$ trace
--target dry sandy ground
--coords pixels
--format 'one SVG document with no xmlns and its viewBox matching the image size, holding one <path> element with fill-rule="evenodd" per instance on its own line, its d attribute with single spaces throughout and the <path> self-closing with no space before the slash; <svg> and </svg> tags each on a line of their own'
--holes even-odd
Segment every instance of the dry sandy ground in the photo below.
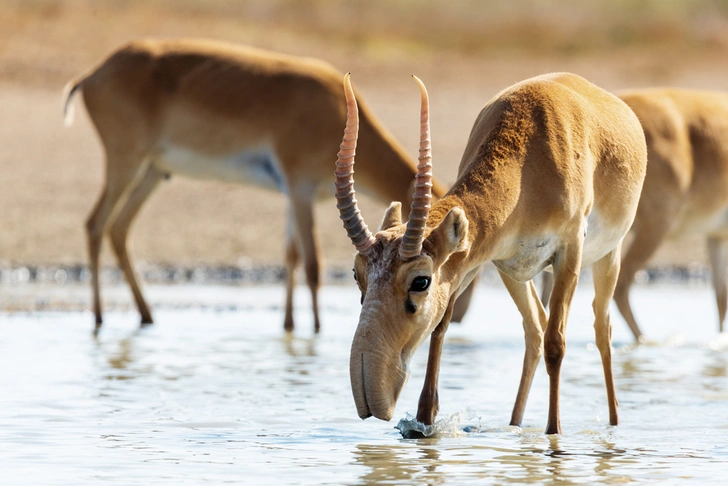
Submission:
<svg viewBox="0 0 728 486">
<path fill-rule="evenodd" d="M 435 174 L 451 184 L 473 120 L 485 102 L 502 88 L 527 77 L 551 71 L 574 71 L 609 90 L 661 84 L 700 88 L 724 89 L 728 74 L 727 58 L 719 52 L 687 57 L 666 51 L 626 50 L 577 56 L 518 55 L 482 53 L 468 57 L 447 52 L 409 54 L 400 49 L 376 49 L 348 44 L 340 46 L 314 36 L 297 37 L 287 31 L 232 23 L 226 20 L 123 10 L 109 12 L 81 6 L 95 3 L 71 2 L 70 7 L 32 13 L 5 6 L 0 16 L 0 238 L 0 267 L 47 264 L 80 265 L 86 262 L 84 222 L 101 189 L 103 173 L 102 152 L 80 101 L 76 100 L 76 122 L 70 129 L 63 126 L 60 108 L 61 89 L 68 79 L 91 67 L 106 53 L 129 39 L 141 36 L 172 36 L 215 37 L 296 54 L 320 57 L 354 74 L 354 82 L 387 127 L 415 155 L 419 95 L 408 74 L 416 73 L 428 84 L 432 105 Z M 174 178 L 159 189 L 143 210 L 133 234 L 137 257 L 142 262 L 182 265 L 248 265 L 281 263 L 286 203 L 282 196 L 246 186 Z M 328 268 L 350 266 L 352 249 L 342 229 L 332 200 L 317 206 L 318 227 Z M 652 264 L 682 264 L 704 260 L 703 242 L 692 240 L 663 248 Z M 385 204 L 364 198 L 362 204 L 365 217 L 375 226 Z M 103 262 L 115 264 L 107 247 Z"/>
</svg>

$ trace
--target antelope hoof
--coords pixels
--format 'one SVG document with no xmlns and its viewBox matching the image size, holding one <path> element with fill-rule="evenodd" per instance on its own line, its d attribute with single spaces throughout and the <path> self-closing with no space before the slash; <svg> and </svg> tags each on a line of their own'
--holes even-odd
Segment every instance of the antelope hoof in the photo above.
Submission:
<svg viewBox="0 0 728 486">
<path fill-rule="evenodd" d="M 424 407 L 419 410 L 416 417 L 417 421 L 429 426 L 435 423 L 436 416 L 438 411 L 436 407 Z"/>
<path fill-rule="evenodd" d="M 96 336 L 97 336 L 102 326 L 102 321 L 101 317 L 97 315 L 96 317 L 95 324 L 93 331 L 93 335 Z"/>
<path fill-rule="evenodd" d="M 545 434 L 548 435 L 558 434 L 562 434 L 562 431 L 560 425 L 553 426 L 549 424 L 546 429 Z"/>
<path fill-rule="evenodd" d="M 434 425 L 436 417 L 439 410 L 439 399 L 437 391 L 434 391 L 434 393 L 430 394 L 423 393 L 420 398 L 416 419 L 420 422 L 426 425 Z"/>
</svg>

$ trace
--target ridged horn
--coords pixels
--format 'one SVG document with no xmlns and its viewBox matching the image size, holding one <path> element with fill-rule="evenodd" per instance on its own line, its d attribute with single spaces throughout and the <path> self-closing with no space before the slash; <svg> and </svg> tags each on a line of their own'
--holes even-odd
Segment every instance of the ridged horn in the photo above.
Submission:
<svg viewBox="0 0 728 486">
<path fill-rule="evenodd" d="M 433 180 L 429 116 L 429 102 L 426 87 L 420 79 L 413 75 L 414 80 L 418 83 L 421 93 L 420 147 L 414 193 L 405 233 L 403 237 L 399 253 L 401 259 L 407 259 L 417 256 L 421 253 L 426 223 L 431 205 Z"/>
<path fill-rule="evenodd" d="M 350 73 L 346 73 L 343 81 L 347 107 L 347 119 L 342 142 L 337 157 L 335 175 L 335 196 L 342 221 L 349 237 L 356 248 L 360 252 L 365 252 L 371 247 L 375 239 L 362 218 L 355 196 L 353 170 L 359 128 L 358 107 L 350 80 Z"/>
</svg>

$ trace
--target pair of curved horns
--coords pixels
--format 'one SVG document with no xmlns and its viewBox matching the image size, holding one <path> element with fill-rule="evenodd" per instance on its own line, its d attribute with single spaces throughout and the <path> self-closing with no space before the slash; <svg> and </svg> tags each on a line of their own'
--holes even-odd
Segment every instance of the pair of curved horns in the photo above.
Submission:
<svg viewBox="0 0 728 486">
<path fill-rule="evenodd" d="M 337 157 L 335 175 L 335 195 L 339 211 L 349 238 L 359 252 L 365 252 L 374 244 L 375 239 L 362 217 L 355 196 L 353 170 L 359 125 L 358 108 L 350 79 L 350 72 L 344 76 L 344 88 L 347 105 L 347 120 L 343 138 Z M 431 206 L 432 190 L 432 164 L 429 116 L 429 102 L 426 88 L 420 79 L 413 75 L 421 90 L 421 116 L 419 156 L 413 200 L 405 232 L 399 252 L 400 258 L 405 259 L 415 257 L 421 253 L 426 223 Z"/>
</svg>

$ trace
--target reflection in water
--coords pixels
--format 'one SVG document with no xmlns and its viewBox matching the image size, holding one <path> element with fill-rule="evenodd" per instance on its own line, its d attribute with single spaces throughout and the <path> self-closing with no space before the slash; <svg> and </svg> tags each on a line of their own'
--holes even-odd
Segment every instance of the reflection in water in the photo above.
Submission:
<svg viewBox="0 0 728 486">
<path fill-rule="evenodd" d="M 543 463 L 540 468 L 531 471 L 531 478 L 541 476 L 542 479 L 547 477 L 556 481 L 563 481 L 568 480 L 570 468 L 570 463 L 574 462 L 575 458 L 574 453 L 563 449 L 560 445 L 558 436 L 545 436 L 548 446 L 543 452 L 541 456 Z"/>
<path fill-rule="evenodd" d="M 148 364 L 141 367 L 135 363 L 138 351 L 135 347 L 136 342 L 141 339 L 149 326 L 144 326 L 146 328 L 136 329 L 125 337 L 120 339 L 100 340 L 98 333 L 93 336 L 94 343 L 95 343 L 100 357 L 104 358 L 109 367 L 101 377 L 105 380 L 120 381 L 131 380 L 137 378 L 142 375 L 151 372 L 153 368 L 153 364 Z"/>
<path fill-rule="evenodd" d="M 107 359 L 109 364 L 113 369 L 122 370 L 127 368 L 132 361 L 132 348 L 133 340 L 137 333 L 137 331 L 130 336 L 119 341 L 117 348 L 107 354 Z M 97 338 L 96 341 L 102 351 L 106 350 L 99 342 Z"/>
<path fill-rule="evenodd" d="M 341 302 L 359 302 L 355 288 L 332 289 L 321 305 L 333 323 L 318 336 L 282 333 L 280 308 L 259 304 L 261 294 L 249 289 L 251 303 L 227 312 L 188 309 L 157 312 L 158 324 L 139 331 L 135 314 L 112 314 L 95 341 L 88 334 L 89 315 L 68 313 L 0 315 L 0 460 L 4 485 L 27 482 L 28 470 L 37 484 L 149 484 L 235 482 L 289 484 L 423 484 L 668 482 L 685 479 L 701 482 L 719 479 L 728 461 L 728 346 L 716 343 L 712 319 L 705 324 L 711 334 L 692 334 L 684 344 L 622 347 L 615 348 L 614 367 L 622 424 L 614 428 L 603 423 L 606 406 L 601 367 L 590 328 L 583 341 L 570 340 L 562 384 L 562 436 L 544 436 L 543 427 L 548 405 L 547 377 L 542 364 L 537 372 L 522 428 L 507 426 L 523 357 L 523 337 L 518 325 L 498 314 L 513 304 L 500 293 L 487 298 L 489 321 L 513 323 L 493 339 L 493 326 L 466 324 L 453 328 L 444 348 L 441 378 L 441 421 L 474 411 L 477 428 L 453 421 L 455 433 L 428 439 L 404 440 L 391 423 L 359 419 L 351 395 L 348 370 L 349 350 L 359 308 L 343 308 Z M 427 352 L 413 356 L 411 381 L 403 390 L 394 417 L 399 420 L 417 405 Z M 582 299 L 591 322 L 591 292 Z"/>
<path fill-rule="evenodd" d="M 317 339 L 316 336 L 309 338 L 301 338 L 296 336 L 292 333 L 287 333 L 284 334 L 282 339 L 285 346 L 285 350 L 288 355 L 293 357 L 302 356 L 313 357 L 317 355 L 316 350 L 316 343 Z"/>
<path fill-rule="evenodd" d="M 521 449 L 515 450 L 508 450 L 506 454 L 496 456 L 493 458 L 501 464 L 503 479 L 521 482 L 538 482 L 548 479 L 563 481 L 566 477 L 562 470 L 568 469 L 566 462 L 571 461 L 570 455 L 559 447 L 558 436 L 546 436 L 539 432 L 534 431 L 520 434 Z"/>
<path fill-rule="evenodd" d="M 601 477 L 611 477 L 625 482 L 629 481 L 629 476 L 624 474 L 620 474 L 615 467 L 617 463 L 624 464 L 629 463 L 636 464 L 637 460 L 624 449 L 617 447 L 615 442 L 608 437 L 601 437 L 600 442 L 602 446 L 601 450 L 597 450 L 593 453 L 597 459 L 597 463 L 595 466 L 595 473 Z"/>
<path fill-rule="evenodd" d="M 545 481 L 553 481 L 565 484 L 612 481 L 619 482 L 630 481 L 630 476 L 615 470 L 617 466 L 637 462 L 607 438 L 598 433 L 583 434 L 576 440 L 555 436 L 545 436 L 536 430 L 525 432 L 515 429 L 473 434 L 467 445 L 457 441 L 446 439 L 420 439 L 412 441 L 403 440 L 398 444 L 358 444 L 353 452 L 356 463 L 368 467 L 359 479 L 362 484 L 442 484 L 453 481 L 452 471 L 458 471 L 458 478 L 489 480 L 501 483 L 541 483 Z M 510 447 L 504 447 L 507 439 L 517 439 Z"/>
<path fill-rule="evenodd" d="M 724 354 L 718 353 L 713 353 L 713 362 L 707 363 L 703 370 L 703 375 L 707 377 L 723 377 L 728 376 L 728 360 Z"/>
<path fill-rule="evenodd" d="M 446 478 L 442 472 L 438 470 L 441 452 L 438 447 L 438 439 L 419 439 L 416 446 L 358 444 L 353 452 L 356 462 L 367 467 L 367 471 L 360 478 L 363 484 L 428 484 L 432 485 L 443 484 Z"/>
</svg>

